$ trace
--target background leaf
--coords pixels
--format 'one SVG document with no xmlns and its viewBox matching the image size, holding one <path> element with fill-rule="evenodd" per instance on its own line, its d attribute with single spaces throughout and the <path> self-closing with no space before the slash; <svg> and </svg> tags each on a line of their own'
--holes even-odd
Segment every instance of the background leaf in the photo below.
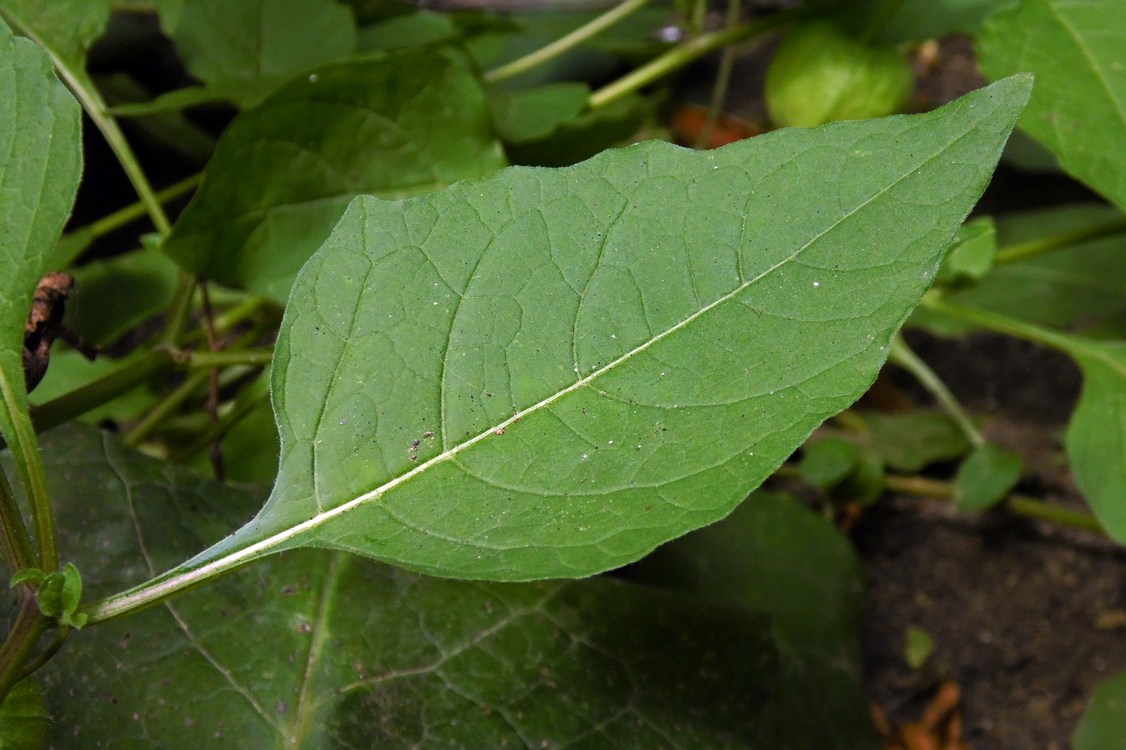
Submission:
<svg viewBox="0 0 1126 750">
<path fill-rule="evenodd" d="M 958 509 L 964 511 L 980 511 L 990 508 L 1004 499 L 1020 479 L 1022 467 L 1019 455 L 1004 450 L 992 443 L 984 443 L 972 453 L 960 467 L 955 480 L 956 495 L 955 504 Z"/>
<path fill-rule="evenodd" d="M 224 748 L 423 747 L 663 747 L 675 744 L 714 748 L 771 748 L 753 741 L 777 675 L 777 657 L 764 616 L 614 581 L 514 585 L 461 583 L 424 578 L 344 554 L 312 550 L 286 554 L 140 614 L 75 634 L 45 672 L 57 744 L 75 748 L 127 745 Z M 174 562 L 185 549 L 215 541 L 254 501 L 254 497 L 143 456 L 96 430 L 69 427 L 50 432 L 45 455 L 62 524 L 62 547 L 83 570 L 89 587 L 102 594 Z"/>
<path fill-rule="evenodd" d="M 662 547 L 630 570 L 630 574 L 649 582 L 700 593 L 717 602 L 737 603 L 770 615 L 781 656 L 781 672 L 773 699 L 765 714 L 758 737 L 763 747 L 855 750 L 878 747 L 862 682 L 860 644 L 863 583 L 860 565 L 851 543 L 825 520 L 789 496 L 758 491 L 723 521 Z"/>
<path fill-rule="evenodd" d="M 364 192 L 393 197 L 423 193 L 461 179 L 488 174 L 504 165 L 504 158 L 493 134 L 483 91 L 464 65 L 434 51 L 411 51 L 329 64 L 287 84 L 262 103 L 237 117 L 221 138 L 196 194 L 163 246 L 176 261 L 193 272 L 232 286 L 245 286 L 284 303 L 296 272 L 327 236 L 353 195 Z"/>
<path fill-rule="evenodd" d="M 886 359 L 888 343 L 935 273 L 941 254 L 985 183 L 1031 82 L 1014 77 L 930 115 L 842 124 L 816 131 L 787 131 L 702 154 L 656 142 L 620 150 L 562 170 L 517 168 L 404 202 L 358 198 L 297 282 L 276 346 L 273 395 L 283 446 L 276 491 L 254 522 L 186 566 L 189 572 L 209 559 L 213 570 L 278 548 L 304 544 L 353 550 L 419 570 L 461 577 L 511 579 L 589 575 L 636 559 L 664 541 L 725 516 L 826 418 L 860 397 Z"/>
<path fill-rule="evenodd" d="M 68 66 L 73 71 L 84 77 L 86 54 L 93 42 L 101 36 L 109 19 L 110 11 L 110 0 L 1 0 L 0 5 L 3 13 L 18 30 L 30 37 Z"/>
<path fill-rule="evenodd" d="M 212 95 L 218 94 L 244 107 L 257 103 L 292 74 L 331 60 L 348 56 L 356 50 L 356 30 L 351 10 L 332 0 L 190 0 L 179 10 L 174 24 L 165 24 L 189 72 L 204 82 Z"/>
<path fill-rule="evenodd" d="M 1103 683 L 1095 692 L 1073 738 L 1073 750 L 1120 750 L 1126 746 L 1126 673 L 1121 673 Z"/>
<path fill-rule="evenodd" d="M 1017 5 L 1000 10 L 988 19 L 978 40 L 979 61 L 984 72 L 993 79 L 1024 71 L 1036 74 L 1036 84 L 1030 104 L 1020 121 L 1020 126 L 1051 150 L 1065 170 L 1102 194 L 1121 209 L 1126 209 L 1126 66 L 1122 66 L 1122 51 L 1126 46 L 1126 14 L 1119 3 L 1096 0 L 1025 0 Z"/>
</svg>

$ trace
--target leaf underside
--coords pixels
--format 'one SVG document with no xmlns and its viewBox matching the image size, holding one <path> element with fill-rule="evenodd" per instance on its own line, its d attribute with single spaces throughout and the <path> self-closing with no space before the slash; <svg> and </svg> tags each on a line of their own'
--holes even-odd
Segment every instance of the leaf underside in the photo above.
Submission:
<svg viewBox="0 0 1126 750">
<path fill-rule="evenodd" d="M 654 142 L 609 153 L 560 170 L 517 168 L 404 202 L 358 198 L 295 283 L 276 350 L 273 395 L 283 445 L 279 475 L 272 497 L 251 524 L 185 566 L 237 563 L 282 548 L 310 545 L 350 550 L 422 571 L 451 576 L 511 580 L 588 575 L 635 560 L 658 544 L 725 516 L 825 419 L 859 398 L 885 360 L 888 343 L 932 279 L 943 250 L 982 190 L 1031 85 L 1028 77 L 1013 77 L 928 115 L 841 124 L 810 131 L 787 131 L 704 154 Z"/>
</svg>

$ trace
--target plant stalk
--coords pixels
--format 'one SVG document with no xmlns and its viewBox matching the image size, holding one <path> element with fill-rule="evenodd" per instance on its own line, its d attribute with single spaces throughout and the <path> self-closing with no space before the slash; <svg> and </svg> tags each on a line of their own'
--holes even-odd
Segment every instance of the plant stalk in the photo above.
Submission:
<svg viewBox="0 0 1126 750">
<path fill-rule="evenodd" d="M 22 376 L 19 383 L 20 393 L 16 392 L 10 379 L 0 374 L 0 398 L 6 411 L 12 430 L 8 438 L 8 446 L 16 462 L 30 507 L 38 545 L 37 566 L 46 572 L 55 571 L 59 565 L 52 511 L 44 470 L 34 429 L 25 405 Z"/>
<path fill-rule="evenodd" d="M 68 232 L 69 235 L 84 232 L 88 233 L 92 239 L 96 239 L 119 229 L 147 215 L 147 207 L 143 202 L 137 201 L 87 225 Z M 196 174 L 161 190 L 155 193 L 155 197 L 161 204 L 166 203 L 190 192 L 198 186 L 203 174 Z"/>
<path fill-rule="evenodd" d="M 889 355 L 889 361 L 905 369 L 934 397 L 937 402 L 960 429 L 972 446 L 976 448 L 982 446 L 985 441 L 972 419 L 938 375 L 906 344 L 901 335 L 896 335 L 891 344 Z"/>
<path fill-rule="evenodd" d="M 776 12 L 765 18 L 725 28 L 719 31 L 702 34 L 672 49 L 617 80 L 592 93 L 587 105 L 592 109 L 603 107 L 641 88 L 715 50 L 766 32 L 792 21 L 800 15 L 800 9 Z"/>
<path fill-rule="evenodd" d="M 496 83 L 516 76 L 534 68 L 580 45 L 628 16 L 648 4 L 650 0 L 627 0 L 593 19 L 589 22 L 549 44 L 525 56 L 487 72 L 482 76 L 487 83 Z"/>
<path fill-rule="evenodd" d="M 996 265 L 1000 265 L 1018 262 L 1079 243 L 1116 235 L 1126 232 L 1126 216 L 1121 216 L 1102 222 L 1094 223 L 1077 230 L 1059 233 L 1008 246 L 998 250 L 994 261 Z"/>
<path fill-rule="evenodd" d="M 12 688 L 24 676 L 24 666 L 31 651 L 39 639 L 47 624 L 47 620 L 40 614 L 36 597 L 30 587 L 20 586 L 21 599 L 18 613 L 5 641 L 0 647 L 0 705 L 4 701 Z"/>
<path fill-rule="evenodd" d="M 13 574 L 22 569 L 35 566 L 35 557 L 30 538 L 21 513 L 6 475 L 0 467 L 0 555 L 9 574 Z"/>
</svg>

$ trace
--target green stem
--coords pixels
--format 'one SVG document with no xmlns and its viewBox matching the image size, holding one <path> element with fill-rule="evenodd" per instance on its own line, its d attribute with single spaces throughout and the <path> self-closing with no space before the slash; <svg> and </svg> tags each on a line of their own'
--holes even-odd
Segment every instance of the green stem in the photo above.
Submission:
<svg viewBox="0 0 1126 750">
<path fill-rule="evenodd" d="M 1126 232 L 1126 216 L 1117 216 L 1112 219 L 1087 225 L 1080 229 L 1056 234 L 1004 247 L 997 252 L 994 263 L 999 265 L 1017 262 L 1079 243 L 1115 235 Z"/>
<path fill-rule="evenodd" d="M 30 653 L 47 625 L 47 620 L 40 614 L 35 594 L 28 587 L 20 586 L 22 599 L 17 615 L 5 641 L 0 647 L 0 704 L 5 699 L 13 687 L 23 676 L 24 666 Z"/>
<path fill-rule="evenodd" d="M 525 56 L 485 73 L 484 80 L 489 83 L 496 83 L 517 76 L 566 52 L 583 43 L 648 4 L 649 0 L 625 0 L 625 1 L 569 33 L 549 44 Z"/>
<path fill-rule="evenodd" d="M 1009 511 L 1019 515 L 1045 521 L 1072 528 L 1099 533 L 1105 535 L 1103 528 L 1091 514 L 1080 511 L 1068 509 L 1058 505 L 1024 495 L 1013 493 L 1006 498 L 1005 505 Z M 885 487 L 889 490 L 906 494 L 952 499 L 958 493 L 952 483 L 920 477 L 889 475 L 885 477 Z"/>
<path fill-rule="evenodd" d="M 50 661 L 61 648 L 69 635 L 72 628 L 65 626 L 60 626 L 57 630 L 56 636 L 43 652 L 33 660 L 27 662 L 22 669 L 19 679 L 21 680 L 27 678 Z"/>
<path fill-rule="evenodd" d="M 725 28 L 717 32 L 705 33 L 678 46 L 593 93 L 588 101 L 588 106 L 592 109 L 603 107 L 621 98 L 715 50 L 766 32 L 789 22 L 798 17 L 800 9 L 776 12 L 763 19 Z"/>
<path fill-rule="evenodd" d="M 123 441 L 130 446 L 136 446 L 165 418 L 177 408 L 209 379 L 209 372 L 205 370 L 200 370 L 191 374 L 187 379 L 147 413 L 143 419 L 123 436 Z"/>
<path fill-rule="evenodd" d="M 168 347 L 158 347 L 142 355 L 138 360 L 125 364 L 103 377 L 36 407 L 32 407 L 31 413 L 36 432 L 42 432 L 72 420 L 130 391 L 154 377 L 171 369 L 177 364 L 177 353 Z"/>
<path fill-rule="evenodd" d="M 16 502 L 6 475 L 0 467 L 0 551 L 6 568 L 11 575 L 22 569 L 35 566 L 35 558 L 30 539 L 22 515 Z"/>
<path fill-rule="evenodd" d="M 30 507 L 38 544 L 38 567 L 46 572 L 52 572 L 58 568 L 58 559 L 52 511 L 44 470 L 35 433 L 25 403 L 22 376 L 18 386 L 20 390 L 17 394 L 10 379 L 0 374 L 0 396 L 11 430 L 7 436 L 9 449 L 17 465 Z"/>
<path fill-rule="evenodd" d="M 177 286 L 169 306 L 169 316 L 160 340 L 161 345 L 174 346 L 185 328 L 191 309 L 195 294 L 196 284 L 196 278 L 182 269 L 178 276 Z"/>
<path fill-rule="evenodd" d="M 703 127 L 694 144 L 695 148 L 700 149 L 705 148 L 710 142 L 718 119 L 726 98 L 735 59 L 735 48 L 729 45 L 723 51 L 718 68 L 710 102 Z M 737 25 L 741 9 L 740 0 L 728 0 L 726 27 L 730 28 Z"/>
<path fill-rule="evenodd" d="M 170 458 L 172 463 L 180 463 L 197 454 L 222 437 L 239 422 L 247 416 L 264 401 L 268 401 L 269 393 L 265 392 L 250 398 L 244 399 L 236 405 L 216 422 L 211 424 L 202 432 L 196 438 L 193 442 Z"/>
<path fill-rule="evenodd" d="M 190 352 L 187 365 L 191 368 L 208 368 L 225 367 L 239 365 L 264 366 L 271 364 L 273 353 L 272 349 L 264 348 L 260 349 L 207 351 Z"/>
<path fill-rule="evenodd" d="M 148 211 L 144 203 L 137 201 L 83 227 L 78 228 L 67 233 L 72 234 L 81 232 L 88 233 L 92 239 L 101 237 L 145 216 Z M 159 203 L 166 203 L 190 192 L 196 188 L 200 182 L 202 174 L 195 174 L 154 194 Z"/>
<path fill-rule="evenodd" d="M 972 419 L 938 375 L 920 358 L 910 348 L 898 334 L 892 341 L 889 353 L 889 361 L 907 370 L 933 397 L 955 423 L 974 447 L 980 447 L 985 442 Z"/>
</svg>

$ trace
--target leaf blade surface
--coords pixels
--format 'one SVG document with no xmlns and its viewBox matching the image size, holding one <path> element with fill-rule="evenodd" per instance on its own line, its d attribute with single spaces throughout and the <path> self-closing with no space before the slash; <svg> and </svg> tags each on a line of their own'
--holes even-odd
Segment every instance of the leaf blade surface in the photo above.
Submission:
<svg viewBox="0 0 1126 750">
<path fill-rule="evenodd" d="M 254 522 L 185 566 L 227 566 L 286 546 L 326 546 L 358 552 L 433 574 L 505 580 L 587 575 L 633 561 L 664 541 L 723 517 L 789 455 L 822 420 L 859 398 L 884 361 L 888 342 L 931 281 L 943 249 L 979 193 L 1028 91 L 1029 79 L 1013 78 L 935 114 L 793 131 L 706 154 L 661 144 L 642 144 L 562 170 L 516 169 L 401 203 L 358 198 L 296 283 L 276 350 L 273 395 L 282 438 L 282 460 L 274 493 Z"/>
</svg>

